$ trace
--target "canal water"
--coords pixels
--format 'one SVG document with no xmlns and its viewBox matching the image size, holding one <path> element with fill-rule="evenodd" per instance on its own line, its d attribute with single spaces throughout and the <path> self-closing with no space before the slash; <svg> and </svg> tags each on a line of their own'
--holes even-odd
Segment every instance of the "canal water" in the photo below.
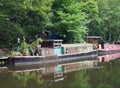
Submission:
<svg viewBox="0 0 120 88">
<path fill-rule="evenodd" d="M 90 61 L 80 61 L 67 63 L 56 65 L 45 65 L 40 68 L 34 69 L 25 69 L 24 71 L 24 67 L 22 70 L 20 66 L 12 68 L 8 66 L 6 67 L 1 67 L 0 72 L 0 88 L 119 88 L 120 86 L 120 67 L 119 69 L 120 63 L 120 53 L 116 53 L 118 54 L 113 54 L 96 57 L 97 58 Z"/>
</svg>

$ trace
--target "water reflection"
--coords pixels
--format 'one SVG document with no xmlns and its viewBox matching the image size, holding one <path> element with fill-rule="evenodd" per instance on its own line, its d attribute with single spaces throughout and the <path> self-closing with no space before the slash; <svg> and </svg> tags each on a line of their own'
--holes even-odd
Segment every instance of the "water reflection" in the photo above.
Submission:
<svg viewBox="0 0 120 88">
<path fill-rule="evenodd" d="M 21 65 L 12 66 L 8 67 L 9 71 L 13 72 L 14 73 L 28 73 L 35 72 L 38 77 L 40 77 L 38 76 L 42 77 L 47 80 L 56 81 L 54 82 L 59 81 L 64 79 L 64 74 L 67 73 L 80 70 L 81 69 L 93 68 L 93 67 L 97 66 L 98 62 L 97 57 L 95 60 L 85 61 L 73 62 L 61 64 L 56 65 L 56 61 L 54 66 L 52 61 L 52 65 L 51 63 L 44 64 L 44 66 L 42 62 L 42 65 L 39 66 L 42 66 L 38 68 L 40 69 L 35 69 L 34 67 L 36 66 L 27 66 L 25 67 Z"/>
<path fill-rule="evenodd" d="M 120 63 L 120 60 L 115 60 L 115 58 L 120 58 L 120 53 L 116 53 L 118 54 L 112 54 L 108 56 L 101 56 L 100 58 L 107 57 L 108 58 L 103 60 L 101 61 L 108 61 L 108 59 L 109 59 L 110 63 L 101 63 L 103 66 L 103 68 L 96 69 L 92 69 L 98 67 L 98 64 L 100 60 L 97 57 L 88 61 L 78 61 L 58 63 L 59 62 L 45 63 L 43 65 L 43 63 L 36 68 L 35 67 L 37 66 L 22 66 L 20 65 L 12 66 L 0 70 L 0 87 L 3 88 L 51 88 L 49 87 L 54 88 L 119 88 L 120 84 L 120 71 L 119 67 Z M 113 60 L 114 58 L 114 61 L 110 61 L 111 60 Z M 84 70 L 81 70 L 82 69 Z"/>
<path fill-rule="evenodd" d="M 112 60 L 116 60 L 116 59 L 120 58 L 120 53 L 115 53 L 106 55 L 100 56 L 98 56 L 99 60 L 99 62 L 108 62 Z"/>
<path fill-rule="evenodd" d="M 90 80 L 89 84 L 92 85 L 92 88 L 119 88 L 120 86 L 120 68 L 119 70 L 120 62 L 120 57 L 119 59 L 110 61 L 109 63 L 103 63 L 103 66 L 105 66 L 101 69 L 89 70 L 88 72 L 90 79 Z"/>
</svg>

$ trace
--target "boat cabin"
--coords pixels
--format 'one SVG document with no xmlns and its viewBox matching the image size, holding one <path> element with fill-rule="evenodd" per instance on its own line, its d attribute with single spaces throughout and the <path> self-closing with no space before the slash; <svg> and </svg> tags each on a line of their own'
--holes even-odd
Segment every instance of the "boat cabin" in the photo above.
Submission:
<svg viewBox="0 0 120 88">
<path fill-rule="evenodd" d="M 96 49 L 97 48 L 99 47 L 99 43 L 98 40 L 102 37 L 98 36 L 87 36 L 88 40 L 88 43 L 90 43 L 94 45 Z"/>
<path fill-rule="evenodd" d="M 62 44 L 62 41 L 64 40 L 44 40 L 42 44 L 41 43 L 41 48 L 39 49 L 40 53 L 39 55 L 43 56 L 50 55 L 56 55 L 71 54 L 76 53 L 89 52 L 93 51 L 94 47 L 93 49 L 93 44 L 88 43 L 76 44 Z"/>
<path fill-rule="evenodd" d="M 46 47 L 50 48 L 61 47 L 62 43 L 63 40 L 44 40 L 42 44 L 41 43 L 41 47 Z"/>
<path fill-rule="evenodd" d="M 62 41 L 64 40 L 44 40 L 42 44 L 41 43 L 41 48 L 39 49 L 40 53 L 41 56 L 52 55 L 59 55 L 63 54 Z"/>
</svg>

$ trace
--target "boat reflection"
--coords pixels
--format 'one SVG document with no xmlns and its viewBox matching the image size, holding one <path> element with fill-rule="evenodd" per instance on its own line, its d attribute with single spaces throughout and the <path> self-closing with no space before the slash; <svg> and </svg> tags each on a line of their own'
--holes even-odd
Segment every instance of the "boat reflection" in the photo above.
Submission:
<svg viewBox="0 0 120 88">
<path fill-rule="evenodd" d="M 59 60 L 53 61 L 39 63 L 37 66 L 36 64 L 34 65 L 35 64 L 29 65 L 31 64 L 27 65 L 28 64 L 24 65 L 18 64 L 16 63 L 15 65 L 11 65 L 7 66 L 8 70 L 13 73 L 16 74 L 27 74 L 25 73 L 29 74 L 34 73 L 36 75 L 37 79 L 41 79 L 41 78 L 48 81 L 52 81 L 56 82 L 62 80 L 66 79 L 65 78 L 65 74 L 71 72 L 77 71 L 83 69 L 87 69 L 99 67 L 98 63 L 99 64 L 101 62 L 106 62 L 120 58 L 120 53 L 113 53 L 115 54 L 111 54 L 97 57 L 92 58 L 94 57 L 87 59 L 87 58 L 83 60 L 81 59 L 66 61 L 57 61 Z"/>
<path fill-rule="evenodd" d="M 94 60 L 87 61 L 89 60 L 83 61 L 69 62 L 65 63 L 63 62 L 58 64 L 58 62 L 54 62 L 44 63 L 45 64 L 41 63 L 36 69 L 36 66 L 30 66 L 30 65 L 28 66 L 24 65 L 26 66 L 21 65 L 23 66 L 17 65 L 15 67 L 15 65 L 8 67 L 9 70 L 15 74 L 20 73 L 20 74 L 23 73 L 23 74 L 26 73 L 34 72 L 37 76 L 38 77 L 40 78 L 41 77 L 45 79 L 46 80 L 54 81 L 56 82 L 62 80 L 64 80 L 65 77 L 64 76 L 65 73 L 76 71 L 83 69 L 87 69 L 96 67 L 98 63 L 98 62 L 97 58 L 92 59 Z"/>
<path fill-rule="evenodd" d="M 116 53 L 112 54 L 109 54 L 101 56 L 98 56 L 99 62 L 108 62 L 112 60 L 114 60 L 120 58 L 120 53 Z"/>
</svg>

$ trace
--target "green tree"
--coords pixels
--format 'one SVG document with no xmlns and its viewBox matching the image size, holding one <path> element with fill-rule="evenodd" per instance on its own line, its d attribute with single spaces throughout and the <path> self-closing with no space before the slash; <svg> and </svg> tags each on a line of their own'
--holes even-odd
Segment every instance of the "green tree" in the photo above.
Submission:
<svg viewBox="0 0 120 88">
<path fill-rule="evenodd" d="M 17 43 L 16 41 L 17 37 L 21 37 L 24 36 L 28 39 L 26 40 L 30 40 L 34 39 L 35 34 L 37 34 L 39 32 L 44 32 L 46 28 L 45 28 L 46 26 L 49 22 L 49 18 L 48 14 L 51 9 L 52 1 L 54 0 L 48 0 L 50 1 L 46 0 L 1 0 L 0 3 L 0 35 L 1 33 L 0 38 L 2 39 L 0 47 L 7 47 L 16 45 Z M 5 31 L 11 32 L 12 33 L 8 33 L 6 32 L 5 34 L 4 30 Z M 3 39 L 2 38 L 3 35 L 6 37 Z M 9 35 L 7 36 L 4 35 Z M 4 34 L 2 33 L 4 32 Z M 22 35 L 21 33 L 22 31 Z"/>
<path fill-rule="evenodd" d="M 51 9 L 52 1 L 54 0 L 32 0 L 30 1 L 26 0 L 24 1 L 24 5 L 26 12 L 26 18 L 25 16 L 23 26 L 25 30 L 25 32 L 26 34 L 29 39 L 33 38 L 38 32 L 40 32 L 44 33 L 44 32 L 46 29 L 47 24 L 49 24 L 49 15 L 48 15 Z"/>
<path fill-rule="evenodd" d="M 22 11 L 18 8 L 20 8 L 18 2 L 16 4 L 14 0 L 7 0 L 7 1 L 5 0 L 1 0 L 0 3 L 0 41 L 1 39 L 0 45 L 1 49 L 3 47 L 11 48 L 9 47 L 16 46 L 17 44 L 17 38 L 22 36 L 24 34 L 23 29 L 22 27 L 21 29 L 21 24 L 20 24 L 17 22 L 13 22 L 13 20 L 16 21 L 20 21 L 18 20 L 21 19 L 20 17 L 15 15 L 15 13 L 17 14 L 19 10 Z M 20 19 L 17 19 L 15 20 L 15 17 L 18 17 Z"/>
<path fill-rule="evenodd" d="M 117 40 L 116 41 L 119 39 L 120 33 L 120 29 L 119 31 L 120 25 L 119 19 L 120 17 L 120 9 L 119 0 L 103 0 L 105 1 L 101 0 L 98 0 L 99 15 L 99 16 L 101 20 L 98 26 L 95 31 L 97 32 L 97 30 L 101 30 L 97 33 L 100 35 L 105 39 L 105 41 L 109 42 L 113 41 Z"/>
<path fill-rule="evenodd" d="M 0 48 L 4 48 L 4 47 L 8 48 L 12 48 L 12 47 L 17 45 L 17 38 L 23 36 L 23 32 L 22 29 L 19 24 L 15 24 L 5 19 L 1 19 L 0 22 L 0 26 L 1 24 L 0 29 Z"/>
<path fill-rule="evenodd" d="M 80 3 L 79 0 L 55 0 L 53 3 L 52 9 L 53 13 L 52 21 L 53 25 L 53 28 L 55 32 L 65 39 L 66 42 L 72 43 L 77 42 L 81 42 L 83 38 L 83 36 L 87 31 L 87 29 L 86 24 L 90 21 L 86 20 L 87 15 L 86 14 L 82 12 L 83 3 Z"/>
<path fill-rule="evenodd" d="M 89 24 L 87 26 L 89 30 L 88 29 L 88 33 L 91 37 L 93 35 L 94 36 L 95 35 L 99 35 L 100 30 L 98 30 L 98 27 L 100 26 L 98 26 L 101 21 L 101 20 L 98 14 L 99 12 L 98 6 L 98 2 L 95 0 L 81 0 L 82 3 L 83 1 L 83 6 L 82 11 L 87 14 L 87 19 L 90 20 Z"/>
</svg>

